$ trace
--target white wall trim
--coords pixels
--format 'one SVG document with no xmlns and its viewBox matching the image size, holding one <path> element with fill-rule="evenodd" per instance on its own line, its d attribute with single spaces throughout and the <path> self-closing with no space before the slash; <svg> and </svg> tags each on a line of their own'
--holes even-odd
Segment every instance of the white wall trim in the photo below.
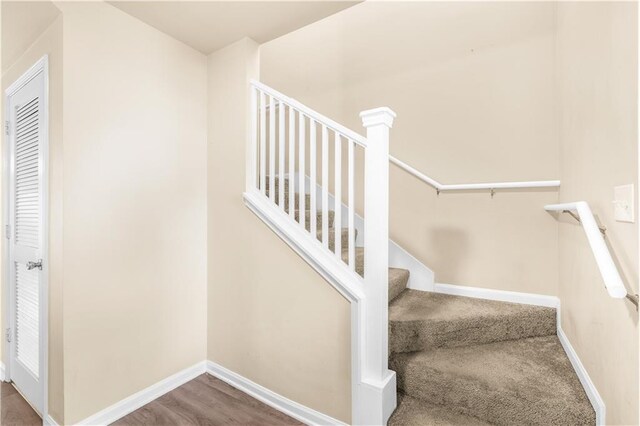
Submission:
<svg viewBox="0 0 640 426">
<path fill-rule="evenodd" d="M 141 407 L 206 372 L 206 361 L 202 361 L 196 364 L 170 376 L 118 402 L 83 420 L 78 423 L 80 425 L 107 425 L 114 422 Z"/>
<path fill-rule="evenodd" d="M 41 381 L 43 402 L 42 413 L 44 418 L 48 417 L 49 391 L 49 256 L 49 118 L 49 67 L 48 56 L 46 53 L 5 90 L 5 120 L 9 123 L 11 115 L 9 106 L 11 97 L 32 80 L 41 74 L 43 75 L 43 105 L 42 128 L 47 130 L 42 133 L 41 147 L 43 160 L 41 164 L 41 183 L 43 187 L 41 205 L 41 257 L 45 273 L 41 274 L 39 299 L 41 304 L 39 313 L 40 317 L 39 323 L 40 343 L 39 365 L 41 365 Z M 3 256 L 4 274 L 5 284 L 2 289 L 5 326 L 15 331 L 15 324 L 12 288 L 13 287 L 10 264 L 12 257 L 11 244 L 8 244 Z M 11 193 L 10 189 L 11 175 L 11 146 L 14 140 L 10 136 L 5 139 L 3 151 L 4 155 L 2 175 L 4 179 L 3 185 L 4 193 L 3 224 L 10 225 L 10 219 Z M 6 345 L 3 362 L 2 380 L 11 380 L 11 367 L 14 339 Z"/>
<path fill-rule="evenodd" d="M 4 363 L 0 361 L 0 381 L 4 381 L 5 379 L 5 367 Z"/>
<path fill-rule="evenodd" d="M 545 295 L 526 293 L 508 291 L 456 285 L 436 283 L 434 287 L 434 292 L 481 299 L 492 300 L 515 303 L 557 308 L 559 311 L 560 305 L 560 301 L 558 297 Z"/>
<path fill-rule="evenodd" d="M 309 425 L 344 425 L 345 423 L 291 400 L 268 389 L 212 361 L 207 361 L 207 372 L 212 375 L 258 400 L 287 415 Z"/>
<path fill-rule="evenodd" d="M 584 389 L 586 394 L 594 409 L 596 414 L 596 424 L 599 426 L 605 425 L 606 407 L 604 402 L 596 388 L 584 366 L 581 362 L 577 354 L 570 343 L 568 338 L 562 329 L 558 321 L 557 335 Z"/>
<path fill-rule="evenodd" d="M 59 424 L 49 415 L 48 415 L 44 418 L 43 423 L 46 426 L 59 426 Z"/>
<path fill-rule="evenodd" d="M 77 423 L 79 425 L 108 425 L 118 420 L 167 393 L 205 373 L 208 373 L 256 399 L 289 416 L 309 425 L 346 425 L 343 422 L 291 400 L 264 387 L 212 361 L 202 361 L 152 385 L 120 401 Z M 45 425 L 57 426 L 58 424 L 51 416 L 47 415 L 44 421 Z"/>
</svg>

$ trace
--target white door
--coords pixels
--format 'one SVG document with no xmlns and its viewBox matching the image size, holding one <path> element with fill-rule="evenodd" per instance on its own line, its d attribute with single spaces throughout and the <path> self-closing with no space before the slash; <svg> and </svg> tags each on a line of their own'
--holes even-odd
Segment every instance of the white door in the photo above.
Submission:
<svg viewBox="0 0 640 426">
<path fill-rule="evenodd" d="M 9 277 L 10 329 L 7 334 L 9 340 L 10 356 L 9 377 L 29 402 L 41 415 L 44 411 L 44 379 L 46 319 L 43 314 L 43 306 L 46 302 L 42 268 L 45 251 L 43 247 L 43 228 L 46 181 L 44 176 L 47 133 L 45 76 L 46 66 L 39 71 L 30 70 L 32 74 L 20 80 L 7 91 L 7 123 L 9 163 L 8 182 L 8 220 L 7 235 L 9 243 Z"/>
</svg>

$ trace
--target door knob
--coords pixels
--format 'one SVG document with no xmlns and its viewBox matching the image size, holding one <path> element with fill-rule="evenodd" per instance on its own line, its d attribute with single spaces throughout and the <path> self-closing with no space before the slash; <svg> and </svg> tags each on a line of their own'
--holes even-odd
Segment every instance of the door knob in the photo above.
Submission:
<svg viewBox="0 0 640 426">
<path fill-rule="evenodd" d="M 28 270 L 31 270 L 36 268 L 42 270 L 42 259 L 40 259 L 40 260 L 36 262 L 28 261 L 26 265 Z"/>
</svg>

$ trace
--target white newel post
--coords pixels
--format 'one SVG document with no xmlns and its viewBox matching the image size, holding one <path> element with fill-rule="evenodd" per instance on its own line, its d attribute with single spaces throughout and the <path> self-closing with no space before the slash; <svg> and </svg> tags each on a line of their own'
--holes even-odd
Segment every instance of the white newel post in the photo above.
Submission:
<svg viewBox="0 0 640 426">
<path fill-rule="evenodd" d="M 365 322 L 362 379 L 372 386 L 370 397 L 371 402 L 380 407 L 380 411 L 374 409 L 373 417 L 368 421 L 386 422 L 396 405 L 395 374 L 388 369 L 388 320 L 389 210 L 389 131 L 396 115 L 390 108 L 384 107 L 361 112 L 360 116 L 366 131 L 367 142 L 364 175 L 365 184 L 364 209 L 365 222 L 364 231 L 364 287 L 365 297 L 364 316 Z"/>
</svg>

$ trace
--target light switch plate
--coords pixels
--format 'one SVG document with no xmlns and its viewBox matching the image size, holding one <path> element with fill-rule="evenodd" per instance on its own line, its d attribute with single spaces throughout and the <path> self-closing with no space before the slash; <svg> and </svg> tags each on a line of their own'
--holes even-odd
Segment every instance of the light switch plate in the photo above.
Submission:
<svg viewBox="0 0 640 426">
<path fill-rule="evenodd" d="M 618 186 L 614 187 L 614 204 L 615 220 L 621 222 L 634 222 L 634 184 L 628 184 L 626 185 Z"/>
</svg>

